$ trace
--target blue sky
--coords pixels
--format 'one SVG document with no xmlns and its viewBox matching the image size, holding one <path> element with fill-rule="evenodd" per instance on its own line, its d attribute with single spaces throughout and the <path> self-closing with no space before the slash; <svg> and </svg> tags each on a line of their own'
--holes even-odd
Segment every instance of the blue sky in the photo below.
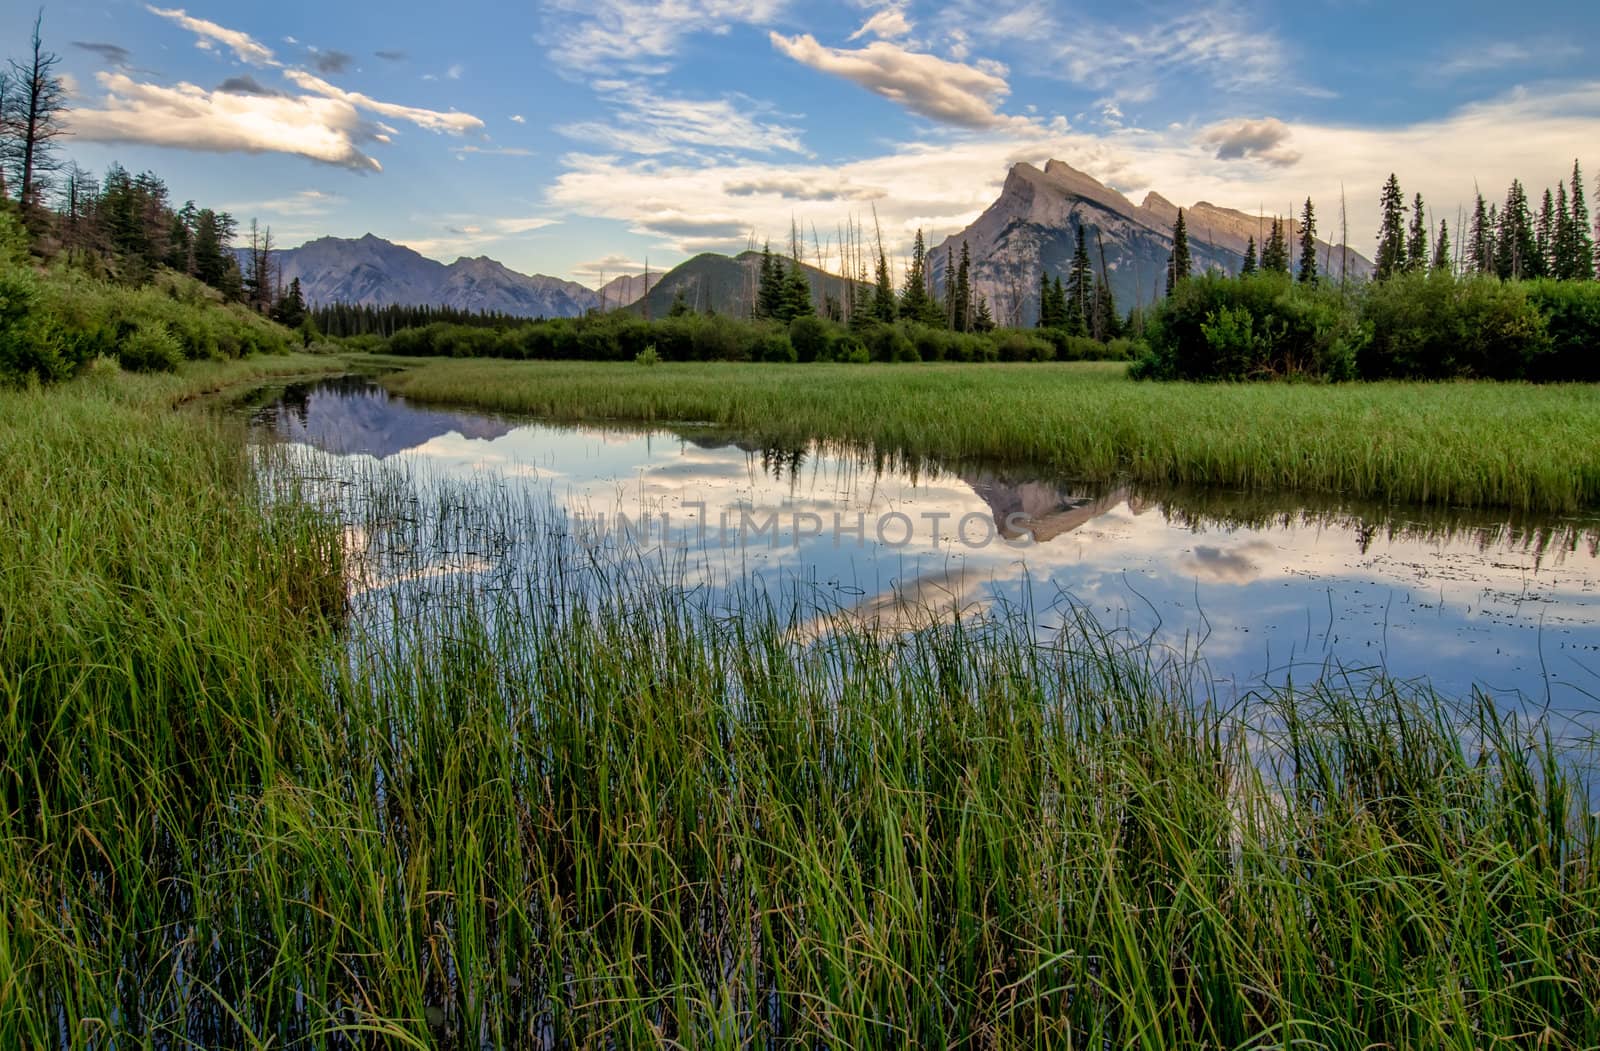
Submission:
<svg viewBox="0 0 1600 1051">
<path fill-rule="evenodd" d="M 195 0 L 180 8 L 125 0 L 50 0 L 43 30 L 73 88 L 70 158 L 95 171 L 113 161 L 162 174 L 175 195 L 270 223 L 280 243 L 372 232 L 445 260 L 486 253 L 518 269 L 585 280 L 671 265 L 697 251 L 741 249 L 750 239 L 786 239 L 793 219 L 826 244 L 848 220 L 878 218 L 896 251 L 922 226 L 933 241 L 964 226 L 995 198 L 1010 163 L 1060 158 L 1136 198 L 1152 189 L 1181 204 L 1202 200 L 1270 214 L 1312 195 L 1326 224 L 1347 190 L 1352 244 L 1363 249 L 1373 237 L 1377 188 L 1391 169 L 1450 221 L 1478 184 L 1492 200 L 1518 175 L 1538 194 L 1582 159 L 1592 195 L 1600 168 L 1600 4 L 1505 4 L 1315 0 L 1294 4 L 1132 2 L 1113 6 L 1022 0 L 914 2 L 767 0 L 549 0 L 516 4 L 461 0 L 444 6 L 349 0 L 248 5 Z M 19 55 L 33 10 L 9 3 L 0 17 L 7 52 Z"/>
</svg>

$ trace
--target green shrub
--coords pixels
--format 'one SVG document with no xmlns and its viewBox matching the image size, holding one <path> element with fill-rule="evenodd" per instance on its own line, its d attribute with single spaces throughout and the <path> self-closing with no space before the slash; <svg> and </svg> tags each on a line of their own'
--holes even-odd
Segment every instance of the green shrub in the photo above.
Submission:
<svg viewBox="0 0 1600 1051">
<path fill-rule="evenodd" d="M 809 314 L 802 314 L 794 319 L 789 326 L 788 337 L 797 361 L 804 363 L 809 363 L 825 358 L 831 341 L 829 324 L 817 316 Z"/>
<path fill-rule="evenodd" d="M 133 326 L 119 341 L 118 357 L 124 369 L 137 372 L 174 372 L 184 360 L 184 350 L 180 342 L 165 325 L 159 322 L 144 321 Z"/>
<path fill-rule="evenodd" d="M 1360 375 L 1365 379 L 1396 378 L 1428 379 L 1467 378 L 1522 379 L 1551 348 L 1544 319 L 1521 283 L 1504 283 L 1493 277 L 1456 278 L 1447 273 L 1401 274 L 1365 288 L 1362 298 L 1362 315 L 1373 336 L 1358 358 Z"/>
<path fill-rule="evenodd" d="M 654 345 L 650 345 L 638 353 L 635 358 L 635 363 L 644 366 L 653 366 L 657 365 L 661 362 L 661 358 Z"/>
<path fill-rule="evenodd" d="M 758 361 L 774 363 L 794 363 L 798 360 L 797 351 L 791 341 L 791 337 L 782 330 L 774 330 L 761 335 L 755 356 Z M 796 318 L 797 323 L 804 318 Z"/>
<path fill-rule="evenodd" d="M 1134 373 L 1140 377 L 1195 380 L 1315 377 L 1338 380 L 1353 377 L 1357 352 L 1366 344 L 1366 329 L 1353 304 L 1332 287 L 1299 285 L 1279 274 L 1261 274 L 1241 279 L 1206 273 L 1184 282 L 1152 311 L 1145 330 L 1149 349 Z"/>
<path fill-rule="evenodd" d="M 1528 378 L 1543 381 L 1600 382 L 1600 282 L 1561 281 L 1543 280 L 1528 283 L 1525 287 L 1529 300 L 1544 317 L 1549 344 L 1547 351 L 1530 361 Z"/>
<path fill-rule="evenodd" d="M 1005 362 L 1040 362 L 1053 360 L 1055 356 L 1055 348 L 1049 339 L 1035 332 L 1016 329 L 1011 329 L 996 333 L 994 340 L 998 360 Z"/>
</svg>

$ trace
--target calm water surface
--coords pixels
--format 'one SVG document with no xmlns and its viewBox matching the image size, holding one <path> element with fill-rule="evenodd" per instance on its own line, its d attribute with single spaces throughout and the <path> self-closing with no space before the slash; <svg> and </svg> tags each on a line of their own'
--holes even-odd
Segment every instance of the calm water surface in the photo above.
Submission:
<svg viewBox="0 0 1600 1051">
<path fill-rule="evenodd" d="M 1510 521 L 1502 516 L 1295 502 L 1295 498 L 1097 488 L 1017 467 L 907 464 L 837 448 L 764 449 L 695 428 L 627 428 L 557 425 L 406 404 L 365 379 L 346 378 L 293 387 L 254 417 L 263 434 L 339 461 L 396 461 L 430 478 L 484 478 L 485 473 L 621 542 L 671 554 L 694 584 L 714 593 L 751 585 L 775 595 L 793 594 L 796 581 L 824 607 L 844 609 L 887 631 L 925 621 L 928 615 L 1020 613 L 1050 632 L 1080 608 L 1175 654 L 1199 655 L 1212 692 L 1227 696 L 1268 682 L 1307 681 L 1340 669 L 1379 670 L 1462 697 L 1476 688 L 1594 726 L 1600 698 L 1600 521 L 1593 516 Z"/>
</svg>

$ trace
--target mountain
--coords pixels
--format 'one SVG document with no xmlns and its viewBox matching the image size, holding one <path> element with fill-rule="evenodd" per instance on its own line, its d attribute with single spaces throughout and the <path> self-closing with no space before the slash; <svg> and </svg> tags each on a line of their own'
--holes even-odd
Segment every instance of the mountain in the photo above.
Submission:
<svg viewBox="0 0 1600 1051">
<path fill-rule="evenodd" d="M 283 283 L 299 278 L 306 301 L 318 305 L 344 303 L 375 306 L 404 305 L 446 306 L 471 311 L 492 311 L 520 317 L 575 317 L 600 306 L 600 297 L 593 291 L 576 283 L 545 276 L 520 274 L 487 257 L 463 258 L 447 265 L 370 234 L 359 239 L 321 238 L 294 249 L 276 251 L 273 256 Z"/>
<path fill-rule="evenodd" d="M 648 290 L 646 275 L 624 275 L 613 279 L 597 290 L 602 310 L 618 309 L 632 305 L 642 298 Z M 651 288 L 659 278 L 659 274 L 648 279 Z"/>
<path fill-rule="evenodd" d="M 649 293 L 628 309 L 657 318 L 667 316 L 680 292 L 691 309 L 701 312 L 709 310 L 738 317 L 751 317 L 759 281 L 762 252 L 747 251 L 735 257 L 709 253 L 696 256 L 652 281 Z M 847 279 L 802 263 L 802 267 L 811 286 L 813 302 L 820 307 L 830 298 L 843 303 Z"/>
<path fill-rule="evenodd" d="M 1121 312 L 1163 296 L 1177 206 L 1152 191 L 1137 205 L 1117 191 L 1059 160 L 1050 160 L 1043 171 L 1025 162 L 1012 167 L 999 198 L 965 230 L 949 238 L 931 252 L 930 268 L 935 288 L 942 289 L 948 251 L 958 262 L 963 241 L 967 243 L 973 262 L 973 286 L 989 299 L 997 321 L 1030 325 L 1036 318 L 1040 267 L 1065 281 L 1076 246 L 1077 229 L 1085 226 L 1090 257 L 1097 274 L 1101 269 L 1099 238 L 1104 243 L 1104 268 Z M 1242 265 L 1248 237 L 1256 237 L 1258 253 L 1272 221 L 1202 201 L 1184 210 L 1195 271 L 1217 269 L 1234 274 Z M 1319 239 L 1318 264 L 1338 277 L 1344 251 Z M 1352 250 L 1348 254 L 1351 278 L 1371 277 L 1373 263 Z"/>
</svg>

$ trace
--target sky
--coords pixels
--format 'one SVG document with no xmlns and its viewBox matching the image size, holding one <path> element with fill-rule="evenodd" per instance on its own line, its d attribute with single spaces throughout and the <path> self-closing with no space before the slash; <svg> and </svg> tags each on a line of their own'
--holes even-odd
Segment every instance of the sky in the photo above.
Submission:
<svg viewBox="0 0 1600 1051">
<path fill-rule="evenodd" d="M 1324 0 L 1279 5 L 1222 0 L 1135 0 L 1115 5 L 1025 0 L 557 0 L 408 4 L 395 0 L 287 0 L 267 5 L 194 0 L 179 8 L 128 0 L 48 0 L 41 33 L 72 93 L 66 156 L 93 172 L 113 163 L 161 174 L 174 196 L 270 225 L 278 245 L 372 232 L 444 261 L 486 254 L 517 270 L 597 283 L 623 273 L 665 269 L 700 251 L 735 251 L 801 230 L 827 257 L 847 222 L 878 223 L 891 253 L 903 254 L 918 228 L 934 243 L 961 229 L 993 202 L 1012 163 L 1061 159 L 1133 197 L 1155 190 L 1180 205 L 1202 200 L 1251 212 L 1285 212 L 1309 196 L 1336 238 L 1341 190 L 1346 194 L 1351 244 L 1372 254 L 1381 181 L 1393 170 L 1407 195 L 1423 192 L 1435 227 L 1481 191 L 1492 201 L 1518 176 L 1536 199 L 1581 160 L 1592 200 L 1600 165 L 1600 3 Z M 20 59 L 36 10 L 21 2 L 0 9 L 3 53 Z"/>
</svg>

